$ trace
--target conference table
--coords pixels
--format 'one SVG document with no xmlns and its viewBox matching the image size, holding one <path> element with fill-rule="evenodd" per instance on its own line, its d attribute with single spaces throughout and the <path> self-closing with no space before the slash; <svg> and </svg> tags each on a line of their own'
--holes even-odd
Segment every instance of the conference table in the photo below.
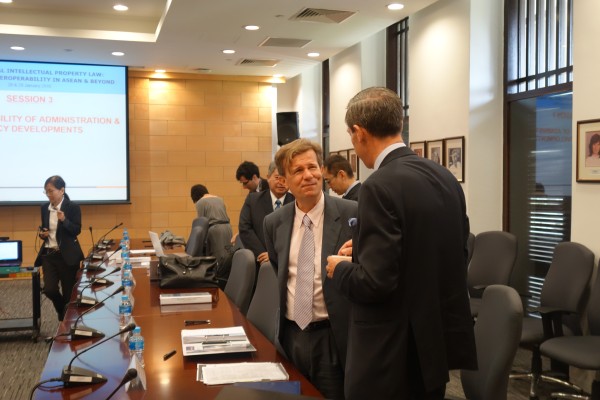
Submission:
<svg viewBox="0 0 600 400">
<path fill-rule="evenodd" d="M 141 328 L 141 333 L 145 340 L 144 358 L 145 362 L 146 390 L 138 389 L 139 385 L 126 391 L 124 387 L 120 388 L 113 398 L 118 399 L 215 399 L 226 385 L 210 386 L 196 380 L 197 365 L 205 363 L 278 362 L 284 366 L 291 380 L 300 381 L 302 395 L 323 398 L 317 389 L 287 360 L 279 354 L 271 342 L 256 328 L 252 325 L 219 288 L 209 289 L 213 298 L 212 304 L 160 306 L 159 294 L 200 291 L 205 289 L 160 289 L 157 281 L 150 280 L 149 267 L 133 268 L 135 284 L 132 293 L 134 301 L 132 316 L 134 323 Z M 104 338 L 82 339 L 71 340 L 69 336 L 58 336 L 52 343 L 40 381 L 61 377 L 62 370 L 72 361 L 72 366 L 85 368 L 103 375 L 108 380 L 104 383 L 65 387 L 62 382 L 50 382 L 38 388 L 35 393 L 35 399 L 105 399 L 118 387 L 131 364 L 126 334 L 121 334 L 111 339 L 106 339 L 119 332 L 119 321 L 118 308 L 121 298 L 120 293 L 110 297 L 120 285 L 120 273 L 108 275 L 115 266 L 108 266 L 104 272 L 90 272 L 82 270 L 78 286 L 74 289 L 72 300 L 84 288 L 83 295 L 105 302 L 83 315 L 78 322 L 78 326 L 82 325 L 102 331 Z M 199 328 L 222 328 L 242 325 L 256 352 L 183 357 L 181 345 L 181 330 Z M 56 335 L 69 331 L 75 321 L 89 308 L 70 305 Z M 104 275 L 115 284 L 97 288 L 85 288 L 90 278 Z M 184 320 L 211 320 L 211 325 L 185 327 Z M 141 240 L 133 240 L 132 248 L 145 246 Z M 166 360 L 162 357 L 174 350 L 176 354 Z M 99 346 L 84 351 L 94 344 Z"/>
</svg>

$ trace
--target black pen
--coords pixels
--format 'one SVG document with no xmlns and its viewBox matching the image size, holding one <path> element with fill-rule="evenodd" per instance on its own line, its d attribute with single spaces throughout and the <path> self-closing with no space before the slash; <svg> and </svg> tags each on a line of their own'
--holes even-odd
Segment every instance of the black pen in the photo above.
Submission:
<svg viewBox="0 0 600 400">
<path fill-rule="evenodd" d="M 163 360 L 165 361 L 167 360 L 177 353 L 177 351 L 175 350 L 173 350 L 168 353 L 167 353 L 163 356 Z"/>
<path fill-rule="evenodd" d="M 185 320 L 184 322 L 186 326 L 195 325 L 209 324 L 212 322 L 209 320 Z"/>
</svg>

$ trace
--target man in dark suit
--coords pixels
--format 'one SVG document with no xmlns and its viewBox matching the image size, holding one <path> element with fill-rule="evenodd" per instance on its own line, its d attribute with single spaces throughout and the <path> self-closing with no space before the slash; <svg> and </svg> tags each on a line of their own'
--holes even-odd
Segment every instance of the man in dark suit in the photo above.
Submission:
<svg viewBox="0 0 600 400">
<path fill-rule="evenodd" d="M 361 187 L 359 207 L 351 248 L 346 245 L 339 254 L 353 253 L 353 262 L 328 259 L 327 271 L 329 279 L 352 303 L 345 383 L 346 400 L 371 398 L 386 399 L 443 399 L 450 369 L 473 369 L 477 367 L 473 327 L 469 306 L 466 281 L 466 262 L 469 227 L 464 196 L 460 184 L 444 167 L 414 154 L 401 140 L 403 115 L 401 99 L 387 88 L 368 88 L 351 99 L 347 108 L 346 123 L 356 153 L 367 167 L 376 169 Z"/>
<path fill-rule="evenodd" d="M 304 375 L 329 399 L 343 399 L 343 383 L 348 331 L 349 303 L 335 289 L 331 281 L 325 279 L 325 266 L 328 255 L 336 254 L 342 245 L 351 238 L 351 230 L 348 221 L 356 216 L 357 203 L 325 195 L 322 189 L 322 152 L 319 145 L 302 138 L 284 146 L 276 153 L 275 160 L 279 171 L 285 174 L 285 180 L 296 201 L 266 216 L 264 222 L 265 240 L 269 258 L 278 276 L 280 303 L 279 327 L 276 338 L 278 346 Z"/>
<path fill-rule="evenodd" d="M 271 190 L 255 193 L 251 193 L 247 196 L 240 213 L 239 226 L 239 234 L 244 247 L 253 251 L 258 265 L 270 260 L 269 259 L 265 244 L 263 225 L 265 216 L 280 208 L 287 203 L 293 202 L 294 196 L 288 192 L 288 188 L 283 179 L 281 179 L 276 167 L 275 162 L 271 162 L 268 169 L 267 180 Z"/>
<path fill-rule="evenodd" d="M 254 163 L 249 161 L 245 161 L 239 165 L 236 171 L 236 178 L 242 185 L 246 189 L 251 193 L 256 192 L 265 191 L 269 189 L 268 183 L 265 179 L 261 178 L 258 166 Z"/>
<path fill-rule="evenodd" d="M 351 166 L 347 159 L 339 155 L 332 155 L 325 160 L 323 174 L 325 180 L 333 191 L 344 198 L 349 200 L 358 201 L 358 197 L 361 183 L 355 179 L 353 171 Z"/>
</svg>

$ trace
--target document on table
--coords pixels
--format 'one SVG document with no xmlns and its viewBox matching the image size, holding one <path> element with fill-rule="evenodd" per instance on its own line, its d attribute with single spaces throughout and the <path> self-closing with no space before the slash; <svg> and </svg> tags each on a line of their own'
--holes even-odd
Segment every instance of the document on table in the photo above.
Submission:
<svg viewBox="0 0 600 400">
<path fill-rule="evenodd" d="M 155 254 L 155 250 L 152 248 L 149 248 L 145 249 L 131 249 L 130 252 L 131 255 L 146 254 Z"/>
<path fill-rule="evenodd" d="M 245 363 L 204 364 L 197 364 L 197 381 L 201 381 L 208 385 L 228 384 L 240 382 L 277 381 L 288 380 L 289 376 L 285 370 L 281 363 L 267 362 L 249 362 Z"/>
<path fill-rule="evenodd" d="M 236 327 L 220 328 L 190 329 L 185 329 L 181 331 L 183 356 L 194 355 L 203 355 L 214 354 L 248 352 L 256 351 L 256 348 L 250 343 L 242 326 L 234 326 Z"/>
</svg>

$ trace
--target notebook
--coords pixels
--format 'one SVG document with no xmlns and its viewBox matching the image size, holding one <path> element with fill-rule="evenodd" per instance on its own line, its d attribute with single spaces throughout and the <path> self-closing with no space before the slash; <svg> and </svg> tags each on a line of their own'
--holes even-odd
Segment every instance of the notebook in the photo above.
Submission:
<svg viewBox="0 0 600 400">
<path fill-rule="evenodd" d="M 22 240 L 8 240 L 6 241 L 0 241 L 0 267 L 20 267 L 22 263 Z"/>
</svg>

